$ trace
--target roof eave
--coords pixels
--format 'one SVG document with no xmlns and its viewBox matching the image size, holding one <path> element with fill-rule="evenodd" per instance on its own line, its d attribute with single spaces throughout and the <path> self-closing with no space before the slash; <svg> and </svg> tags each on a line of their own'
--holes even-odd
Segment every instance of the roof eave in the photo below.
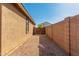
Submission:
<svg viewBox="0 0 79 59">
<path fill-rule="evenodd" d="M 14 3 L 13 5 L 17 8 L 18 8 L 19 11 L 24 15 L 29 18 L 29 19 L 35 26 L 35 23 L 32 19 L 32 18 L 29 14 L 27 10 L 25 9 L 21 3 Z"/>
</svg>

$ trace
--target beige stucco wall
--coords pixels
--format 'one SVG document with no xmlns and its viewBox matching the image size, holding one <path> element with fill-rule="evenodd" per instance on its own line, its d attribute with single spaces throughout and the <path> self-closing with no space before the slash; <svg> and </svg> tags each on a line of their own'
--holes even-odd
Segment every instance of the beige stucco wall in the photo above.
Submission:
<svg viewBox="0 0 79 59">
<path fill-rule="evenodd" d="M 2 33 L 1 46 L 2 46 L 1 49 L 2 49 L 1 54 L 3 55 L 7 55 L 14 51 L 14 50 L 22 44 L 24 43 L 22 42 L 26 42 L 24 41 L 28 40 L 29 36 L 30 38 L 32 34 L 33 29 L 32 31 L 34 25 L 31 23 L 29 25 L 29 32 L 30 33 L 26 34 L 26 19 L 25 21 L 26 17 L 25 16 L 20 13 L 22 12 L 20 12 L 11 4 L 2 4 Z"/>
<path fill-rule="evenodd" d="M 1 3 L 0 6 L 0 56 L 1 54 L 1 12 L 2 14 L 1 10 L 2 12 L 1 7 Z"/>
</svg>

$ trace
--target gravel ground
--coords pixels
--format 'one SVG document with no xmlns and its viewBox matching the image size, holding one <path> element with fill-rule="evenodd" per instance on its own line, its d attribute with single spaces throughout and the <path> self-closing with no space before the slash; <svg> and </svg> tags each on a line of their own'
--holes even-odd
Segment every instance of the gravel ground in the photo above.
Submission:
<svg viewBox="0 0 79 59">
<path fill-rule="evenodd" d="M 27 41 L 21 46 L 12 53 L 11 52 L 10 56 L 65 56 L 69 55 L 67 54 L 59 47 L 51 40 L 45 35 L 35 35 L 31 37 L 28 41 L 27 43 Z"/>
</svg>

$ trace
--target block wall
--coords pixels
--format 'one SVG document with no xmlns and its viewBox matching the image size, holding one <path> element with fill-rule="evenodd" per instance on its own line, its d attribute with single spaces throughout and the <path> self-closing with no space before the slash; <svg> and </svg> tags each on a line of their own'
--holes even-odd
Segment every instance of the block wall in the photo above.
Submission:
<svg viewBox="0 0 79 59">
<path fill-rule="evenodd" d="M 79 45 L 78 47 L 79 43 L 79 15 L 75 15 L 77 16 L 68 17 L 66 18 L 62 21 L 55 24 L 51 25 L 47 27 L 46 28 L 46 35 L 54 41 L 64 50 L 68 53 L 72 55 L 79 55 Z"/>
</svg>

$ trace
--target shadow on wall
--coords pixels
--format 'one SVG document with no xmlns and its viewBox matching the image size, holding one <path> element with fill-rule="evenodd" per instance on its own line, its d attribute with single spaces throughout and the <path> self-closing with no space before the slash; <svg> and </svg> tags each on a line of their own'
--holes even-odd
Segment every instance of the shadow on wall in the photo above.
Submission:
<svg viewBox="0 0 79 59">
<path fill-rule="evenodd" d="M 12 12 L 13 12 L 19 16 L 23 18 L 25 18 L 23 14 L 19 13 L 21 12 L 15 9 L 17 8 L 13 6 L 16 4 L 12 3 L 14 4 L 10 7 L 10 4 L 4 3 L 6 4 L 1 4 L 3 5 Z M 8 6 L 9 6 L 9 7 L 8 8 Z M 18 20 L 18 19 L 17 18 L 17 20 Z"/>
</svg>

